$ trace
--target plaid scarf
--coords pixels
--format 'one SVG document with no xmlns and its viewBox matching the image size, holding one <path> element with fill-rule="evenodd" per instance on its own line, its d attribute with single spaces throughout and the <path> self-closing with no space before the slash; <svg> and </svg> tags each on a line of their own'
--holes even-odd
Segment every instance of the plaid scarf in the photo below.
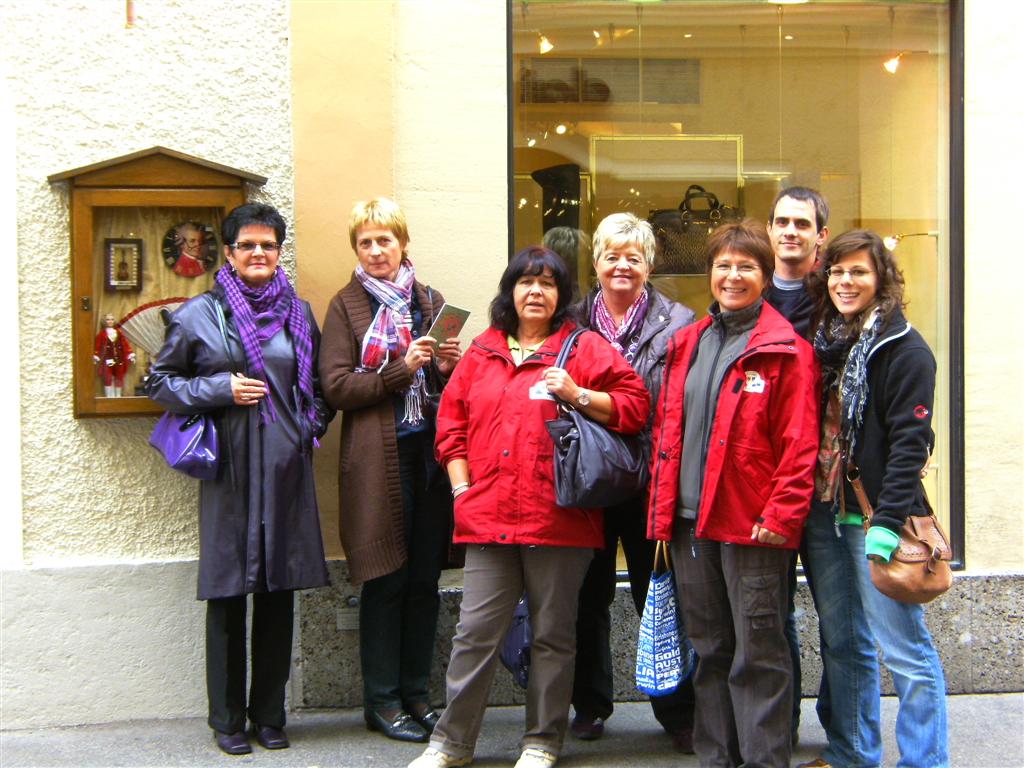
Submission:
<svg viewBox="0 0 1024 768">
<path fill-rule="evenodd" d="M 413 265 L 406 257 L 400 266 L 394 282 L 373 277 L 366 273 L 361 265 L 356 267 L 355 276 L 367 293 L 379 302 L 380 306 L 362 341 L 361 352 L 361 364 L 357 372 L 376 372 L 390 360 L 404 356 L 412 341 L 412 299 L 415 274 Z M 405 392 L 405 414 L 402 421 L 415 425 L 423 421 L 425 374 L 421 367 L 415 372 L 412 385 Z"/>
<path fill-rule="evenodd" d="M 649 300 L 647 289 L 642 290 L 638 296 L 627 310 L 621 324 L 617 324 L 606 304 L 603 293 L 599 288 L 593 304 L 591 315 L 591 327 L 602 335 L 627 361 L 631 362 L 636 350 L 636 339 L 632 338 L 641 328 L 647 312 Z"/>
<path fill-rule="evenodd" d="M 884 317 L 875 308 L 867 317 L 858 335 L 854 335 L 857 330 L 851 330 L 842 316 L 837 314 L 831 321 L 827 330 L 823 321 L 817 328 L 813 344 L 815 352 L 821 364 L 824 393 L 834 389 L 838 391 L 838 399 L 841 406 L 841 436 L 846 444 L 849 456 L 853 454 L 856 436 L 863 423 L 863 413 L 868 399 L 867 368 L 868 353 L 874 344 L 884 323 Z"/>
<path fill-rule="evenodd" d="M 283 270 L 279 267 L 270 281 L 259 288 L 251 287 L 243 282 L 229 265 L 224 265 L 216 274 L 216 283 L 222 287 L 242 342 L 250 377 L 266 382 L 269 389 L 261 346 L 261 342 L 269 340 L 283 328 L 287 328 L 295 350 L 298 387 L 302 402 L 300 407 L 311 424 L 315 424 L 315 417 L 312 364 L 313 360 L 311 330 L 303 306 Z M 263 424 L 277 420 L 271 396 L 261 399 L 259 406 Z"/>
</svg>

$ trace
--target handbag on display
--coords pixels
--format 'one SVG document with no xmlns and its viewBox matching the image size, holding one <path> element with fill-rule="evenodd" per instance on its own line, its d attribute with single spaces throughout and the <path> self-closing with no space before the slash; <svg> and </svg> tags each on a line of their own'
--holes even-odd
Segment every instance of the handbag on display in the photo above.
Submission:
<svg viewBox="0 0 1024 768">
<path fill-rule="evenodd" d="M 509 670 L 516 684 L 525 689 L 528 683 L 531 656 L 532 636 L 532 628 L 529 618 L 529 610 L 525 594 L 514 609 L 512 623 L 501 646 L 500 657 L 502 664 Z"/>
<path fill-rule="evenodd" d="M 627 436 L 619 434 L 588 418 L 558 397 L 559 416 L 545 423 L 554 444 L 554 480 L 557 504 L 562 507 L 596 508 L 610 506 L 627 500 L 643 492 L 647 488 L 649 473 L 644 434 Z M 553 366 L 564 369 L 572 347 L 585 330 L 577 329 L 568 336 Z"/>
<path fill-rule="evenodd" d="M 651 210 L 648 220 L 654 231 L 657 248 L 657 255 L 652 275 L 696 275 L 705 273 L 704 248 L 709 234 L 719 225 L 728 222 L 741 220 L 744 215 L 743 209 L 721 204 L 716 195 L 699 185 L 694 184 L 689 186 L 678 209 Z"/>
<path fill-rule="evenodd" d="M 953 558 L 948 539 L 925 494 L 923 499 L 929 514 L 922 516 L 908 515 L 899 533 L 899 543 L 889 562 L 883 563 L 872 559 L 869 564 L 872 583 L 879 592 L 899 602 L 911 604 L 927 603 L 946 592 L 952 586 L 952 572 L 948 562 Z M 874 510 L 867 496 L 857 467 L 851 463 L 847 471 L 847 477 L 853 488 L 864 517 L 864 529 L 867 534 Z"/>
<path fill-rule="evenodd" d="M 219 460 L 219 447 L 215 416 L 211 413 L 189 414 L 178 414 L 167 411 L 160 417 L 149 439 L 149 444 L 161 452 L 170 467 L 196 479 L 205 480 L 216 480 Z M 228 345 L 223 308 L 217 299 L 208 294 L 214 306 L 219 328 L 228 358 L 232 363 L 233 370 L 237 370 Z"/>
<path fill-rule="evenodd" d="M 635 677 L 638 690 L 651 696 L 661 696 L 671 693 L 694 672 L 696 664 L 696 654 L 680 625 L 674 578 L 669 563 L 667 542 L 657 541 L 654 562 L 638 635 Z M 664 571 L 659 574 L 659 560 L 664 566 Z"/>
</svg>

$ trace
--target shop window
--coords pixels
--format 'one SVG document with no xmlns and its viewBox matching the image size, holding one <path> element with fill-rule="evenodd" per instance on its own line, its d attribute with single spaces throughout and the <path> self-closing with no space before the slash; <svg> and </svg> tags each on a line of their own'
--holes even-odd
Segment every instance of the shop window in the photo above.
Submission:
<svg viewBox="0 0 1024 768">
<path fill-rule="evenodd" d="M 890 239 L 907 280 L 908 317 L 934 350 L 940 368 L 935 407 L 936 450 L 927 488 L 941 518 L 951 528 L 958 557 L 963 554 L 962 511 L 951 519 L 950 508 L 961 510 L 962 453 L 954 436 L 961 435 L 959 385 L 949 377 L 959 366 L 958 318 L 951 318 L 951 307 L 957 307 L 962 241 L 960 175 L 950 162 L 962 163 L 961 137 L 950 130 L 951 91 L 958 88 L 956 72 L 950 75 L 951 47 L 962 46 L 961 1 L 755 3 L 674 1 L 530 2 L 511 0 L 510 104 L 512 175 L 509 183 L 513 250 L 538 242 L 553 228 L 572 235 L 574 268 L 581 292 L 593 285 L 588 241 L 597 223 L 610 212 L 629 211 L 644 219 L 679 207 L 694 184 L 704 189 L 734 216 L 745 215 L 767 222 L 775 193 L 793 184 L 818 188 L 830 202 L 830 235 L 865 226 Z M 663 255 L 653 281 L 660 290 L 704 315 L 710 302 L 706 278 L 684 256 L 671 263 Z"/>
</svg>

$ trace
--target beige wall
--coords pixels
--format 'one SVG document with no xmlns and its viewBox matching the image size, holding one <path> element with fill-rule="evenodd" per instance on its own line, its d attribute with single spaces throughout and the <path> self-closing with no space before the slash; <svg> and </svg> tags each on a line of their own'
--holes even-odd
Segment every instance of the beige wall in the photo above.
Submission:
<svg viewBox="0 0 1024 768">
<path fill-rule="evenodd" d="M 1024 9 L 1018 4 L 993 3 L 986 0 L 966 0 L 965 95 L 966 170 L 965 317 L 965 348 L 967 559 L 971 571 L 1021 570 L 1024 539 L 1024 411 L 1020 406 L 1024 366 L 1018 337 L 1024 325 L 1024 307 L 1017 278 L 1016 217 L 1024 208 L 1020 179 L 1024 177 L 1024 162 L 1018 144 L 1024 129 L 1024 102 L 1017 96 L 1018 74 L 1024 70 L 1024 56 L 1016 33 L 1024 26 Z"/>
<path fill-rule="evenodd" d="M 406 212 L 410 233 L 409 253 L 419 278 L 444 294 L 449 301 L 472 310 L 473 316 L 462 336 L 464 344 L 485 327 L 484 318 L 506 258 L 506 186 L 504 8 L 501 3 L 430 2 L 365 2 L 323 3 L 300 0 L 292 4 L 293 114 L 296 167 L 296 233 L 300 288 L 321 321 L 331 296 L 349 280 L 355 261 L 347 236 L 347 215 L 355 201 L 378 195 L 393 196 Z M 337 453 L 343 417 L 336 418 L 317 457 L 318 491 L 328 554 L 341 556 L 337 533 Z"/>
</svg>

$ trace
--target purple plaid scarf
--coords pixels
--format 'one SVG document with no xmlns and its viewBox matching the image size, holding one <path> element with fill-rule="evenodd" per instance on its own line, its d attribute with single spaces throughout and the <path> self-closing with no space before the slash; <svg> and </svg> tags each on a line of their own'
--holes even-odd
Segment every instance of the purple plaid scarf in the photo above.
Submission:
<svg viewBox="0 0 1024 768">
<path fill-rule="evenodd" d="M 366 273 L 361 265 L 356 267 L 355 276 L 367 293 L 379 302 L 380 306 L 362 341 L 360 372 L 375 372 L 388 362 L 404 355 L 412 341 L 412 297 L 415 275 L 413 264 L 407 258 L 402 261 L 394 282 L 373 277 Z M 414 425 L 421 423 L 424 399 L 425 373 L 421 367 L 415 372 L 412 386 L 405 393 L 405 414 L 403 421 Z"/>
<path fill-rule="evenodd" d="M 621 354 L 631 363 L 635 348 L 631 349 L 631 339 L 641 328 L 647 312 L 648 302 L 648 291 L 644 288 L 626 312 L 621 325 L 617 325 L 604 300 L 603 291 L 599 290 L 594 300 L 591 315 L 591 328 L 597 331 Z"/>
<path fill-rule="evenodd" d="M 315 424 L 315 416 L 312 366 L 313 362 L 311 330 L 302 304 L 282 269 L 277 268 L 272 279 L 259 289 L 246 285 L 229 265 L 225 265 L 216 273 L 216 281 L 223 289 L 244 349 L 250 377 L 268 382 L 260 343 L 271 338 L 283 328 L 287 328 L 295 351 L 299 393 L 303 401 L 301 406 L 310 423 Z M 271 397 L 265 397 L 260 404 L 261 416 L 264 424 L 277 419 Z"/>
</svg>

